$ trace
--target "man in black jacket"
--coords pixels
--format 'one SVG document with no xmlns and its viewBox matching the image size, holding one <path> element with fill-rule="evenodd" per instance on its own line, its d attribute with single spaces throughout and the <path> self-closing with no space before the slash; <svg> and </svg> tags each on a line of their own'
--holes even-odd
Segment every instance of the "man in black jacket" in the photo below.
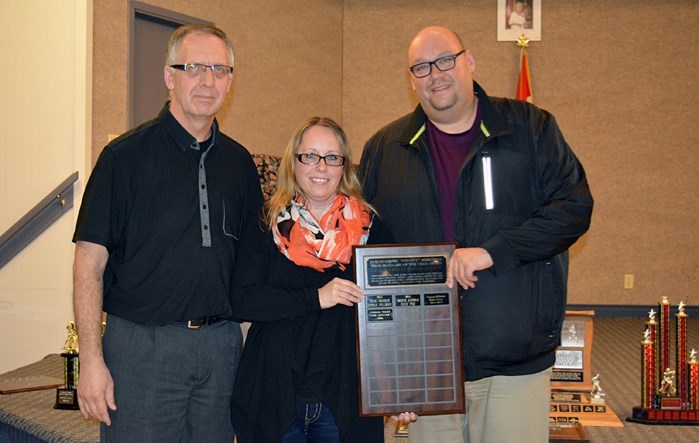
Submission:
<svg viewBox="0 0 699 443">
<path fill-rule="evenodd" d="M 461 286 L 467 414 L 463 415 L 424 416 L 410 426 L 409 442 L 547 442 L 551 368 L 555 360 L 565 310 L 569 247 L 588 230 L 593 204 L 583 167 L 565 141 L 552 115 L 526 102 L 489 97 L 471 76 L 475 71 L 475 59 L 452 30 L 429 26 L 418 33 L 409 46 L 408 59 L 411 83 L 420 101 L 416 110 L 381 129 L 366 143 L 359 170 L 367 200 L 376 208 L 398 243 L 457 241 L 459 246 L 448 263 L 448 280 Z"/>
</svg>

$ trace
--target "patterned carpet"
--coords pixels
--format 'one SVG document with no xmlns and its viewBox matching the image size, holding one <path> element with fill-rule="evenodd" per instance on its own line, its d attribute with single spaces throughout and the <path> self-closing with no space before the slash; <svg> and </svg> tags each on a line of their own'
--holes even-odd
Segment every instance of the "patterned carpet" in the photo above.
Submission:
<svg viewBox="0 0 699 443">
<path fill-rule="evenodd" d="M 639 405 L 641 396 L 640 383 L 640 359 L 645 319 L 617 318 L 595 318 L 592 354 L 592 373 L 600 373 L 602 382 L 602 386 L 606 393 L 606 402 L 624 423 L 624 427 L 584 427 L 591 443 L 656 443 L 699 443 L 699 426 L 668 426 L 648 425 L 626 422 L 626 417 L 631 415 L 632 408 Z M 699 319 L 690 319 L 688 321 L 688 334 L 687 345 L 689 349 L 693 347 L 699 350 Z M 394 425 L 390 423 L 386 425 L 385 439 L 386 443 L 407 443 L 407 438 L 397 438 L 393 436 Z"/>
<path fill-rule="evenodd" d="M 699 442 L 699 426 L 656 426 L 625 422 L 626 416 L 630 415 L 633 407 L 640 403 L 640 361 L 641 343 L 644 327 L 644 319 L 614 318 L 595 318 L 592 359 L 592 372 L 601 374 L 602 386 L 606 392 L 606 402 L 624 423 L 624 427 L 585 427 L 586 431 L 591 442 L 596 443 L 626 442 L 693 443 Z M 78 411 L 58 411 L 51 407 L 55 401 L 55 389 L 0 396 L 0 420 L 25 429 L 42 440 L 57 442 L 95 442 L 98 437 L 97 425 L 83 420 Z M 61 356 L 51 355 L 32 365 L 2 375 L 4 379 L 22 375 L 44 375 L 61 377 Z M 699 319 L 689 318 L 688 323 L 688 348 L 699 348 Z M 407 443 L 407 439 L 393 437 L 395 424 L 391 422 L 386 424 L 385 443 Z"/>
<path fill-rule="evenodd" d="M 641 366 L 641 344 L 644 328 L 644 319 L 606 318 L 596 318 L 594 322 L 594 340 L 592 358 L 592 372 L 602 374 L 603 386 L 607 393 L 607 402 L 623 422 L 631 414 L 632 408 L 640 404 L 641 396 L 640 370 Z M 659 426 L 625 422 L 623 428 L 599 427 L 587 427 L 586 430 L 591 442 L 666 442 L 670 443 L 699 442 L 699 426 Z M 687 347 L 699 349 L 699 319 L 688 319 L 687 338 Z M 674 357 L 670 362 L 674 368 Z"/>
</svg>

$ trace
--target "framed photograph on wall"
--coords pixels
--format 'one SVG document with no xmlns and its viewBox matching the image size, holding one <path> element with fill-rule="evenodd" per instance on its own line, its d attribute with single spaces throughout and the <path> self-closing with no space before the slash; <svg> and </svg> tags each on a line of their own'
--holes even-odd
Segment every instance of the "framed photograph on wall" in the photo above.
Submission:
<svg viewBox="0 0 699 443">
<path fill-rule="evenodd" d="M 497 41 L 516 41 L 520 36 L 524 35 L 531 41 L 541 41 L 541 18 L 542 0 L 498 0 L 497 15 Z"/>
</svg>

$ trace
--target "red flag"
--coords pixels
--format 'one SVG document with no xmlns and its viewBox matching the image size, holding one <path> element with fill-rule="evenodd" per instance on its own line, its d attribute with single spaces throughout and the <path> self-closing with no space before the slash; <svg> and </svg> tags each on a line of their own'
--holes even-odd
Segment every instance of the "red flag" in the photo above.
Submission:
<svg viewBox="0 0 699 443">
<path fill-rule="evenodd" d="M 517 86 L 516 99 L 522 100 L 533 103 L 533 95 L 531 85 L 531 81 L 528 60 L 527 54 L 525 48 L 521 48 L 521 52 L 520 71 Z"/>
</svg>

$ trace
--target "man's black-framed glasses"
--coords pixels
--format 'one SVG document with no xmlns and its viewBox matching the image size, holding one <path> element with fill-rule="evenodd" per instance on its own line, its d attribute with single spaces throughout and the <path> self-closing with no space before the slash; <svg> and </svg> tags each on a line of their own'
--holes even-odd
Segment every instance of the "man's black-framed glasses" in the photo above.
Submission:
<svg viewBox="0 0 699 443">
<path fill-rule="evenodd" d="M 212 72 L 215 78 L 222 79 L 231 74 L 233 70 L 233 67 L 224 65 L 208 65 L 197 63 L 188 63 L 184 64 L 177 64 L 169 65 L 169 67 L 183 71 L 190 77 L 194 78 L 206 72 L 207 68 Z"/>
<path fill-rule="evenodd" d="M 444 72 L 452 69 L 455 67 L 456 59 L 459 55 L 464 54 L 466 50 L 462 50 L 455 54 L 441 57 L 433 61 L 420 63 L 409 67 L 409 69 L 416 78 L 422 78 L 430 75 L 433 64 L 440 71 Z"/>
<path fill-rule="evenodd" d="M 322 156 L 318 154 L 312 153 L 304 153 L 302 154 L 297 154 L 296 156 L 299 161 L 304 164 L 309 165 L 315 165 L 319 163 L 322 158 L 327 166 L 342 166 L 345 161 L 345 157 L 340 155 L 332 154 Z"/>
</svg>

